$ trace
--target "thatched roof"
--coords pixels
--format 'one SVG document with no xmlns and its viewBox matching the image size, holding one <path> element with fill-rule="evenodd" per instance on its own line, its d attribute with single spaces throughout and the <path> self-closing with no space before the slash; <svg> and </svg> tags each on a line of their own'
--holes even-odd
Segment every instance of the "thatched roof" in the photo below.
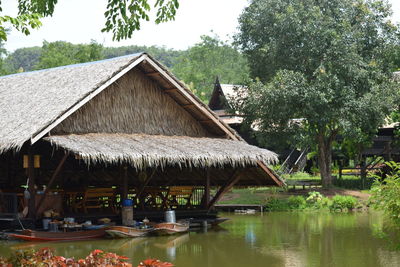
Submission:
<svg viewBox="0 0 400 267">
<path fill-rule="evenodd" d="M 97 134 L 65 135 L 46 137 L 44 140 L 48 141 L 55 145 L 80 156 L 87 164 L 91 164 L 99 162 L 110 164 L 126 163 L 138 169 L 144 169 L 147 167 L 159 167 L 163 168 L 167 166 L 192 167 L 222 167 L 226 166 L 235 167 L 242 167 L 257 166 L 257 162 L 272 163 L 276 162 L 277 158 L 276 154 L 267 150 L 252 146 L 243 141 L 214 138 L 201 138 L 178 136 L 146 135 L 140 134 L 113 134 L 95 133 Z"/>
<path fill-rule="evenodd" d="M 55 120 L 80 100 L 92 92 L 140 56 L 139 54 L 96 62 L 73 65 L 0 77 L 0 119 L 2 123 L 0 130 L 0 152 L 15 148 L 19 148 L 28 140 L 37 133 Z"/>
<path fill-rule="evenodd" d="M 105 60 L 0 77 L 0 119 L 2 123 L 0 130 L 0 154 L 8 150 L 19 149 L 28 142 L 32 145 L 46 136 L 48 140 L 68 150 L 80 155 L 88 162 L 129 162 L 138 168 L 146 166 L 165 166 L 171 164 L 179 164 L 183 166 L 222 166 L 226 164 L 233 166 L 255 166 L 278 184 L 283 184 L 264 164 L 276 160 L 275 155 L 271 152 L 247 145 L 241 142 L 242 138 L 203 103 L 181 82 L 163 66 L 147 54 L 143 53 Z M 186 114 L 187 119 L 176 123 L 174 116 L 162 117 L 162 113 L 147 117 L 146 121 L 157 117 L 166 120 L 168 125 L 156 124 L 162 130 L 152 131 L 145 130 L 150 124 L 138 125 L 134 128 L 127 124 L 135 123 L 136 116 L 141 116 L 141 111 L 130 109 L 131 113 L 120 111 L 118 105 L 110 105 L 101 99 L 110 95 L 112 90 L 121 93 L 118 88 L 125 87 L 127 93 L 135 89 L 126 87 L 122 84 L 130 81 L 123 78 L 138 72 L 136 84 L 141 78 L 149 91 L 159 91 L 170 99 L 165 101 L 160 97 L 159 106 L 153 105 L 157 109 L 168 108 L 172 115 L 178 110 Z M 110 126 L 108 122 L 113 117 L 98 115 L 96 125 L 82 125 L 92 118 L 86 114 L 104 109 L 106 104 L 113 116 L 119 112 L 126 118 L 120 117 L 120 121 Z M 144 133 L 157 135 L 139 138 L 140 135 L 130 135 L 143 131 L 137 129 L 145 129 Z M 208 139 L 194 137 L 204 135 L 216 138 Z M 175 137 L 172 135 L 189 135 L 193 137 Z M 183 124 L 192 124 L 183 131 Z M 156 134 L 169 135 L 173 137 L 161 137 Z M 149 84 L 146 80 L 151 80 L 154 86 Z M 109 102 L 116 101 L 114 96 Z M 113 129 L 105 129 L 107 125 Z M 182 129 L 175 131 L 173 127 Z M 81 135 L 72 135 L 78 133 L 85 133 Z M 97 134 L 89 133 L 94 130 Z"/>
<path fill-rule="evenodd" d="M 2 123 L 0 130 L 0 153 L 12 149 L 19 149 L 29 139 L 33 144 L 81 107 L 132 69 L 137 67 L 159 84 L 163 91 L 180 104 L 214 134 L 240 138 L 236 133 L 222 122 L 183 84 L 159 63 L 146 54 L 142 53 L 100 61 L 66 66 L 37 71 L 16 74 L 0 77 L 0 119 Z"/>
<path fill-rule="evenodd" d="M 229 102 L 233 101 L 238 95 L 237 89 L 244 88 L 242 85 L 224 84 L 220 84 L 218 79 L 217 79 L 212 93 L 209 102 L 209 106 L 219 117 L 223 122 L 229 125 L 236 124 L 240 124 L 243 122 L 243 118 L 240 116 L 233 115 L 227 111 L 227 105 L 229 105 Z"/>
</svg>

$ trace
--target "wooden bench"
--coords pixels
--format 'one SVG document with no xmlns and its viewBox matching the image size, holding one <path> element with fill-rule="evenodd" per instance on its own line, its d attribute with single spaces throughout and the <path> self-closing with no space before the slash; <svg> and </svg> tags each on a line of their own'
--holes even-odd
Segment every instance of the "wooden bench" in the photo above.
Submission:
<svg viewBox="0 0 400 267">
<path fill-rule="evenodd" d="M 181 207 L 190 208 L 192 207 L 191 200 L 193 193 L 194 186 L 173 186 L 169 188 L 168 195 L 168 207 L 171 208 L 176 208 Z"/>
<path fill-rule="evenodd" d="M 78 201 L 74 204 L 74 210 L 76 211 L 80 209 L 85 213 L 87 213 L 88 209 L 99 209 L 103 210 L 103 209 L 107 208 L 111 209 L 111 211 L 115 212 L 115 207 L 114 198 L 115 194 L 114 189 L 110 188 L 87 188 L 84 194 L 82 200 Z"/>
<path fill-rule="evenodd" d="M 302 186 L 304 191 L 307 185 L 310 189 L 312 186 L 316 187 L 321 185 L 321 181 L 319 180 L 292 180 L 288 179 L 287 181 L 286 179 L 286 183 L 288 187 L 292 185 L 294 190 L 296 186 Z"/>
</svg>

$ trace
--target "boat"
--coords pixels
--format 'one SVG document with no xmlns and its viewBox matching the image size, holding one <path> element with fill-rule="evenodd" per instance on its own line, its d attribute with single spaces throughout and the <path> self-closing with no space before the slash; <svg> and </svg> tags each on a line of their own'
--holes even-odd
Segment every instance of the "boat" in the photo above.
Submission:
<svg viewBox="0 0 400 267">
<path fill-rule="evenodd" d="M 188 232 L 189 228 L 189 223 L 171 223 L 163 222 L 165 223 L 161 223 L 155 224 L 153 229 L 151 232 L 152 234 L 161 235 L 168 235 L 182 233 Z"/>
<path fill-rule="evenodd" d="M 106 231 L 106 233 L 112 237 L 117 238 L 127 238 L 142 237 L 146 235 L 154 229 L 152 228 L 146 228 L 142 229 L 133 227 L 121 226 L 110 226 Z"/>
<path fill-rule="evenodd" d="M 106 228 L 100 228 L 102 229 L 90 230 L 81 231 L 61 232 L 49 232 L 29 230 L 29 229 L 21 231 L 21 233 L 10 233 L 9 236 L 13 238 L 28 241 L 37 241 L 41 242 L 54 241 L 70 241 L 85 240 L 89 239 L 98 238 L 105 236 L 105 232 Z"/>
</svg>

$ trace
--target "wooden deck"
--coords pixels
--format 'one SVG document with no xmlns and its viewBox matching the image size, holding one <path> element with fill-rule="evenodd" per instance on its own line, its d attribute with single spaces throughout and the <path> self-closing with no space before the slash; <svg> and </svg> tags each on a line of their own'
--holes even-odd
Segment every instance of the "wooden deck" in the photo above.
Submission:
<svg viewBox="0 0 400 267">
<path fill-rule="evenodd" d="M 263 205 L 253 204 L 217 204 L 214 206 L 216 210 L 223 211 L 229 211 L 227 212 L 238 210 L 254 209 L 258 211 L 263 212 Z"/>
</svg>

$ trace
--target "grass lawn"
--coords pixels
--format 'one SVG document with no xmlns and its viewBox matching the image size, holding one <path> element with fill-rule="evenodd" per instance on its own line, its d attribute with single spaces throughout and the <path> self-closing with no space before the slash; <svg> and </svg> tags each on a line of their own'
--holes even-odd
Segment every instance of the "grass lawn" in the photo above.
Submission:
<svg viewBox="0 0 400 267">
<path fill-rule="evenodd" d="M 253 204 L 264 205 L 269 197 L 282 198 L 287 198 L 294 195 L 302 195 L 307 196 L 310 191 L 319 191 L 324 195 L 330 197 L 337 195 L 347 195 L 366 200 L 369 195 L 369 190 L 361 190 L 357 189 L 357 185 L 360 181 L 360 177 L 352 176 L 342 176 L 342 184 L 345 186 L 339 187 L 336 186 L 331 189 L 326 190 L 319 186 L 312 186 L 312 189 L 307 186 L 304 191 L 302 186 L 295 186 L 295 191 L 291 185 L 287 188 L 265 187 L 243 188 L 235 188 L 224 195 L 224 197 L 217 203 L 222 204 Z M 307 180 L 320 181 L 320 176 L 314 176 L 307 173 L 302 173 L 300 172 L 293 175 L 286 175 L 282 177 L 286 180 Z"/>
</svg>

